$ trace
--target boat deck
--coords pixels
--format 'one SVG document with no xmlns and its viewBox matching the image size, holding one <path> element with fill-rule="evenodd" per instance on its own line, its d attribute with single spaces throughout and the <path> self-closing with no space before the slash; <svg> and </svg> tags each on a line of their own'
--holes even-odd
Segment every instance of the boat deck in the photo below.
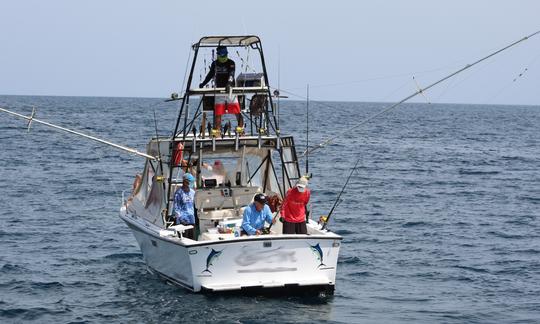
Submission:
<svg viewBox="0 0 540 324">
<path fill-rule="evenodd" d="M 321 225 L 311 220 L 307 225 L 308 234 L 282 234 L 282 224 L 278 221 L 272 227 L 269 233 L 257 236 L 253 235 L 239 235 L 239 233 L 233 229 L 226 231 L 220 232 L 217 227 L 210 227 L 202 230 L 197 239 L 196 242 L 212 241 L 220 241 L 241 240 L 257 238 L 273 239 L 280 238 L 308 238 L 312 236 L 325 236 L 329 235 L 339 237 L 331 232 L 320 229 Z M 192 226 L 175 225 L 168 228 L 168 229 L 160 231 L 160 236 L 169 237 L 182 237 L 182 233 L 186 230 L 194 227 Z M 231 220 L 231 223 L 235 223 L 240 224 L 242 219 Z"/>
</svg>

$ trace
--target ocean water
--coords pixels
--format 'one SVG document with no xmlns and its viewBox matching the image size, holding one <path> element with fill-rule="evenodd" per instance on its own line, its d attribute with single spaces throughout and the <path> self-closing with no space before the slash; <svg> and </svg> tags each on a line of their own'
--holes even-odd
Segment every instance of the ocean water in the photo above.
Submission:
<svg viewBox="0 0 540 324">
<path fill-rule="evenodd" d="M 310 155 L 314 215 L 327 213 L 357 158 L 360 162 L 329 227 L 344 237 L 338 266 L 335 296 L 325 297 L 211 296 L 196 294 L 168 284 L 147 271 L 134 237 L 117 216 L 123 190 L 130 190 L 134 175 L 142 169 L 143 159 L 36 123 L 28 134 L 25 121 L 0 113 L 0 323 L 36 323 L 216 322 L 257 323 L 287 322 L 304 323 L 540 323 L 540 113 L 539 106 L 495 106 L 427 104 L 407 104 L 355 130 L 351 126 L 387 106 L 382 103 L 311 103 L 311 144 L 346 131 L 333 144 Z M 169 134 L 179 106 L 158 99 L 0 96 L 0 106 L 28 115 L 36 105 L 36 117 L 141 150 L 155 132 L 153 114 L 156 110 L 159 135 Z M 300 150 L 305 144 L 305 104 L 301 102 L 281 102 L 282 132 L 296 134 Z"/>
</svg>

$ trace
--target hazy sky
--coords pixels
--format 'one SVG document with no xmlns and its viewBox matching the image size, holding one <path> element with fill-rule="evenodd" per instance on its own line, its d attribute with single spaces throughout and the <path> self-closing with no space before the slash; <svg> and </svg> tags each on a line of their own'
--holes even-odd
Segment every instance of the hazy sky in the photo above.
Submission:
<svg viewBox="0 0 540 324">
<path fill-rule="evenodd" d="M 252 1 L 110 0 L 0 0 L 0 94 L 94 96 L 163 97 L 173 92 L 180 92 L 190 45 L 204 35 L 227 34 L 256 34 L 261 36 L 270 74 L 270 82 L 277 87 L 279 65 L 280 87 L 304 96 L 306 84 L 310 84 L 312 99 L 344 101 L 395 101 L 417 90 L 413 77 L 424 86 L 503 46 L 540 29 L 540 0 L 466 0 L 438 1 L 433 0 L 355 1 Z M 427 95 L 431 102 L 490 103 L 540 105 L 540 34 L 534 38 L 441 86 Z"/>
</svg>

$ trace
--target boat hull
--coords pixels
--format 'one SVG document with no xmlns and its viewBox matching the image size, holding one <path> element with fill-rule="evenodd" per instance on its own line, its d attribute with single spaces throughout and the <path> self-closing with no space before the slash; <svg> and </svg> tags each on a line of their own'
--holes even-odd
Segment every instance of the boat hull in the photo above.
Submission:
<svg viewBox="0 0 540 324">
<path fill-rule="evenodd" d="M 160 235 L 159 231 L 142 219 L 125 214 L 120 216 L 132 230 L 148 267 L 170 281 L 195 292 L 203 291 L 210 292 L 257 290 L 321 290 L 329 293 L 334 291 L 337 260 L 339 252 L 341 237 L 335 234 L 327 235 L 270 235 L 254 237 L 243 237 L 231 240 L 213 241 L 195 241 Z"/>
</svg>

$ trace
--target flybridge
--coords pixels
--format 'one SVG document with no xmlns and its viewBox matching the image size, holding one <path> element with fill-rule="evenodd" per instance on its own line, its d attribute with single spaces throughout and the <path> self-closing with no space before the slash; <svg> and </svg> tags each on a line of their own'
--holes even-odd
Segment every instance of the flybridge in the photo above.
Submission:
<svg viewBox="0 0 540 324">
<path fill-rule="evenodd" d="M 268 75 L 261 42 L 258 36 L 251 35 L 243 36 L 211 36 L 203 37 L 196 43 L 192 45 L 194 53 L 179 113 L 173 133 L 173 137 L 181 133 L 184 137 L 193 130 L 197 123 L 206 123 L 206 119 L 202 116 L 204 112 L 213 113 L 215 101 L 219 98 L 225 98 L 225 100 L 237 100 L 248 125 L 242 132 L 246 135 L 268 135 L 273 134 L 279 136 L 279 124 L 276 116 L 278 107 L 273 103 L 273 96 L 270 90 Z M 236 61 L 236 81 L 227 87 L 218 86 L 215 82 L 208 87 L 202 88 L 198 87 L 199 82 L 195 80 L 198 76 L 200 80 L 207 73 L 207 69 L 210 63 L 217 59 L 214 48 L 224 46 L 231 49 L 230 57 Z M 191 110 L 192 96 L 200 99 L 195 111 Z M 197 128 L 201 134 L 207 125 L 202 125 Z"/>
</svg>

